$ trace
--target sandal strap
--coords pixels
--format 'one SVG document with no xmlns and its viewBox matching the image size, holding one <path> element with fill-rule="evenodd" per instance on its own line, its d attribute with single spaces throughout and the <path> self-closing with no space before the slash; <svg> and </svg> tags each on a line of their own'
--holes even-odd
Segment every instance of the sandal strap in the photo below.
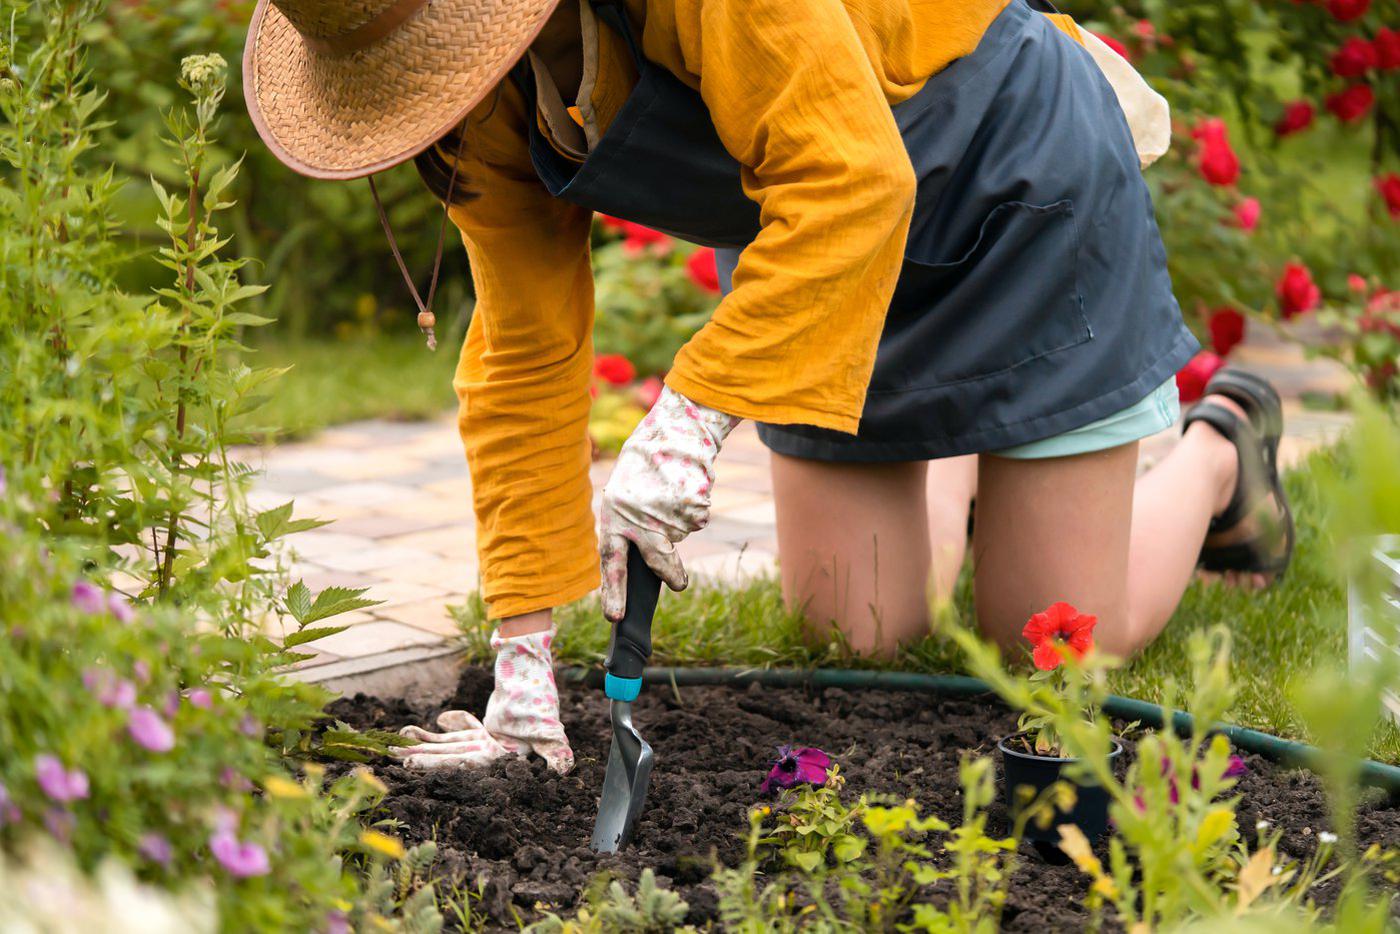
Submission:
<svg viewBox="0 0 1400 934">
<path fill-rule="evenodd" d="M 1214 394 L 1225 397 L 1240 406 L 1248 416 L 1252 427 L 1264 439 L 1271 454 L 1276 449 L 1283 430 L 1282 402 L 1274 386 L 1263 378 L 1236 368 L 1226 368 L 1217 372 L 1208 382 L 1204 394 L 1208 396 Z"/>
<path fill-rule="evenodd" d="M 1229 529 L 1240 523 L 1269 492 L 1267 455 L 1262 440 L 1249 423 L 1231 411 L 1215 403 L 1203 402 L 1193 407 L 1187 414 L 1183 423 L 1183 431 L 1195 422 L 1205 422 L 1236 447 L 1238 462 L 1238 473 L 1234 492 L 1225 510 L 1211 520 L 1210 534 Z"/>
</svg>

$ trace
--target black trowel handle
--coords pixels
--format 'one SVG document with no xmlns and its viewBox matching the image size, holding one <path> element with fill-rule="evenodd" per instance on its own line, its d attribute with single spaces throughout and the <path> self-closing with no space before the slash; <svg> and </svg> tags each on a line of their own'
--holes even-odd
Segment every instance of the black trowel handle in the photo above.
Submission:
<svg viewBox="0 0 1400 934">
<path fill-rule="evenodd" d="M 645 562 L 636 544 L 628 544 L 625 615 L 614 626 L 606 660 L 605 693 L 610 699 L 629 702 L 636 699 L 640 691 L 643 671 L 651 654 L 651 633 L 653 618 L 659 596 L 661 581 Z"/>
</svg>

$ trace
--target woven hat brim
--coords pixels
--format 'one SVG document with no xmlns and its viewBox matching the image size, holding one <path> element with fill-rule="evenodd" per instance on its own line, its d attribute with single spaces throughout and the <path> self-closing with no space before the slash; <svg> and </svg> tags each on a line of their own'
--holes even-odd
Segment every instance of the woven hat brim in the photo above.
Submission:
<svg viewBox="0 0 1400 934">
<path fill-rule="evenodd" d="M 312 51 L 290 22 L 267 0 L 259 0 L 250 25 L 243 63 L 244 95 L 250 115 L 263 141 L 280 160 L 300 174 L 323 179 L 350 179 L 366 176 L 412 159 L 458 125 L 507 74 L 544 27 L 560 0 L 433 0 L 388 37 L 367 48 L 347 54 L 331 55 Z"/>
</svg>

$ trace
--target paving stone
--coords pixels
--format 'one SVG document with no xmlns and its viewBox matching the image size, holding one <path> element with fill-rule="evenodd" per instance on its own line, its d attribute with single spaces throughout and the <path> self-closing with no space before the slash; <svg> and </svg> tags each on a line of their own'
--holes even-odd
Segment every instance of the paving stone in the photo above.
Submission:
<svg viewBox="0 0 1400 934">
<path fill-rule="evenodd" d="M 364 515 L 335 522 L 333 527 L 336 531 L 351 535 L 355 535 L 374 540 L 380 540 L 441 527 L 445 523 L 431 519 L 417 518 L 387 513 L 368 513 Z"/>
<path fill-rule="evenodd" d="M 401 605 L 385 610 L 380 614 L 381 618 L 401 623 L 446 638 L 458 636 L 461 632 L 460 628 L 448 612 L 448 603 L 442 599 L 432 599 Z"/>
<path fill-rule="evenodd" d="M 350 504 L 361 507 L 381 507 L 387 504 L 402 502 L 416 498 L 419 493 L 412 487 L 389 483 L 369 481 L 365 482 L 346 483 L 322 489 L 315 494 L 318 500 L 336 504 Z"/>
<path fill-rule="evenodd" d="M 283 539 L 283 544 L 295 550 L 299 556 L 330 567 L 318 559 L 326 556 L 358 552 L 375 546 L 374 540 L 338 531 L 339 527 L 335 525 L 336 531 L 324 528 L 298 533 Z"/>
<path fill-rule="evenodd" d="M 759 577 L 770 576 L 776 573 L 776 557 L 773 553 L 755 548 L 743 548 L 703 557 L 687 563 L 687 570 L 695 579 L 716 580 L 730 582 L 741 582 Z"/>
<path fill-rule="evenodd" d="M 364 597 L 380 601 L 377 606 L 369 608 L 370 613 L 378 617 L 392 618 L 393 614 L 391 610 L 396 607 L 428 600 L 433 600 L 443 603 L 461 598 L 464 594 L 444 588 L 422 583 L 388 578 L 373 578 L 360 585 L 370 587 Z"/>
<path fill-rule="evenodd" d="M 388 570 L 408 565 L 420 564 L 434 560 L 434 554 L 418 549 L 372 543 L 368 547 L 352 552 L 341 552 L 319 556 L 314 563 L 332 570 L 353 572 L 362 571 L 374 571 L 385 577 Z"/>
<path fill-rule="evenodd" d="M 297 494 L 309 492 L 327 487 L 340 482 L 335 478 L 321 471 L 300 469 L 288 469 L 280 467 L 264 468 L 258 483 L 260 489 L 288 494 L 290 499 Z"/>
<path fill-rule="evenodd" d="M 318 640 L 314 644 L 317 651 L 327 652 L 347 659 L 379 654 L 405 648 L 435 644 L 442 641 L 440 636 L 396 622 L 376 620 L 357 624 L 343 632 Z"/>
<path fill-rule="evenodd" d="M 458 523 L 446 527 L 385 538 L 381 541 L 385 545 L 419 549 L 443 556 L 459 557 L 476 554 L 476 538 L 474 525 L 466 523 Z"/>
</svg>

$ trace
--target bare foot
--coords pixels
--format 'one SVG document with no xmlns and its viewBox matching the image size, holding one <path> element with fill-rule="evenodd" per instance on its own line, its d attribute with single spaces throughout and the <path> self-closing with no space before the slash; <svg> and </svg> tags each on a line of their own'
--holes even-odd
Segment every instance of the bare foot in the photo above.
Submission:
<svg viewBox="0 0 1400 934">
<path fill-rule="evenodd" d="M 1272 493 L 1259 501 L 1253 510 L 1234 526 L 1207 536 L 1205 547 L 1217 547 L 1251 541 L 1261 536 L 1283 547 L 1285 518 L 1282 505 Z M 1205 422 L 1196 422 L 1188 429 L 1188 433 L 1204 433 L 1202 439 L 1216 452 L 1219 483 L 1212 515 L 1218 517 L 1225 512 L 1236 491 L 1239 469 L 1239 456 L 1234 444 Z M 1271 584 L 1276 575 L 1233 571 L 1221 574 L 1203 571 L 1201 575 L 1208 580 L 1221 580 L 1228 585 L 1248 590 L 1263 589 Z M 1231 412 L 1244 421 L 1248 420 L 1245 411 L 1231 399 L 1218 395 L 1210 395 L 1205 399 Z"/>
</svg>

